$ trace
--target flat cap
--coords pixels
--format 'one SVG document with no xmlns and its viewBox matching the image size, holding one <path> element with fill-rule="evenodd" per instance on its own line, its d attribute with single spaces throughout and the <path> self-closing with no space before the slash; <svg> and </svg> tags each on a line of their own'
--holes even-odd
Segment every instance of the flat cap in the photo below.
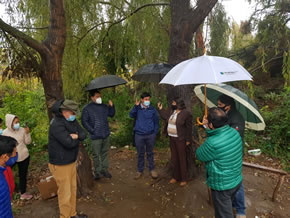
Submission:
<svg viewBox="0 0 290 218">
<path fill-rule="evenodd" d="M 60 107 L 60 109 L 64 109 L 69 110 L 76 114 L 80 113 L 79 112 L 79 108 L 77 103 L 71 100 L 67 100 L 69 99 L 65 100 L 64 100 Z"/>
</svg>

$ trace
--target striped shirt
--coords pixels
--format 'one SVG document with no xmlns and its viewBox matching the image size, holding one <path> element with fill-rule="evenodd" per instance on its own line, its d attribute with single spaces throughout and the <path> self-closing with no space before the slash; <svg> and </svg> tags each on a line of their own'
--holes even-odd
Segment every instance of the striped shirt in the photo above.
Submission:
<svg viewBox="0 0 290 218">
<path fill-rule="evenodd" d="M 176 109 L 170 117 L 168 121 L 168 125 L 167 130 L 169 136 L 174 137 L 178 137 L 177 132 L 176 123 L 177 115 L 178 113 L 176 111 Z"/>
</svg>

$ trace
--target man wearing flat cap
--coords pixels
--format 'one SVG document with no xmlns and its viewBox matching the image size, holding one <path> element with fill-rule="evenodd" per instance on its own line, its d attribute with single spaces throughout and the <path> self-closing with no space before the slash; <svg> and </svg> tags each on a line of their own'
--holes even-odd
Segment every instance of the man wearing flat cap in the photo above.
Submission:
<svg viewBox="0 0 290 218">
<path fill-rule="evenodd" d="M 76 209 L 76 193 L 77 189 L 76 172 L 76 162 L 80 141 L 82 141 L 86 138 L 86 134 L 77 121 L 76 116 L 79 112 L 78 104 L 71 100 L 62 100 L 56 102 L 53 106 L 52 110 L 55 116 L 50 123 L 48 151 L 49 155 L 49 169 L 56 181 L 58 188 L 58 201 L 60 213 L 60 218 L 86 218 L 87 216 L 83 214 L 77 214 Z"/>
</svg>

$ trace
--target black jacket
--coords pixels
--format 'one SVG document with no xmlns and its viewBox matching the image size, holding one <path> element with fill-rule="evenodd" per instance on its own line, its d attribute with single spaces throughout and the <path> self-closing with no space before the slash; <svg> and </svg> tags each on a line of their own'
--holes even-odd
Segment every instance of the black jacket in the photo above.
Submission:
<svg viewBox="0 0 290 218">
<path fill-rule="evenodd" d="M 237 110 L 233 108 L 227 114 L 228 118 L 228 122 L 229 126 L 237 130 L 239 133 L 242 139 L 244 138 L 245 121 L 242 115 Z"/>
<path fill-rule="evenodd" d="M 105 104 L 99 104 L 92 102 L 85 106 L 82 112 L 82 116 L 81 118 L 83 127 L 89 132 L 92 140 L 99 139 L 103 139 L 107 138 L 110 134 L 109 126 L 108 121 L 108 117 L 113 117 L 115 114 L 115 107 L 113 106 L 108 106 Z"/>
<path fill-rule="evenodd" d="M 77 158 L 80 141 L 82 141 L 86 138 L 86 134 L 77 121 L 77 120 L 71 122 L 66 120 L 61 113 L 59 108 L 63 101 L 57 101 L 53 106 L 52 110 L 55 115 L 54 119 L 52 119 L 49 130 L 49 141 L 48 145 L 49 161 L 51 164 L 58 165 L 62 165 L 69 164 L 75 162 Z M 75 140 L 69 135 L 73 133 L 78 135 L 78 139 Z"/>
</svg>

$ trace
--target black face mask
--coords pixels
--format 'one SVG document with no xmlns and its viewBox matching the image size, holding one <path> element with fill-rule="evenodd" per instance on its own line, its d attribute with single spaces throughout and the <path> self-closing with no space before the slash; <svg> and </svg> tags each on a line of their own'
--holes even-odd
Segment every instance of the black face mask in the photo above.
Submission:
<svg viewBox="0 0 290 218">
<path fill-rule="evenodd" d="M 219 108 L 225 112 L 226 112 L 226 109 L 225 108 L 226 106 L 223 107 L 217 107 Z"/>
<path fill-rule="evenodd" d="M 171 105 L 171 109 L 174 110 L 176 110 L 177 109 L 177 105 Z"/>
</svg>

